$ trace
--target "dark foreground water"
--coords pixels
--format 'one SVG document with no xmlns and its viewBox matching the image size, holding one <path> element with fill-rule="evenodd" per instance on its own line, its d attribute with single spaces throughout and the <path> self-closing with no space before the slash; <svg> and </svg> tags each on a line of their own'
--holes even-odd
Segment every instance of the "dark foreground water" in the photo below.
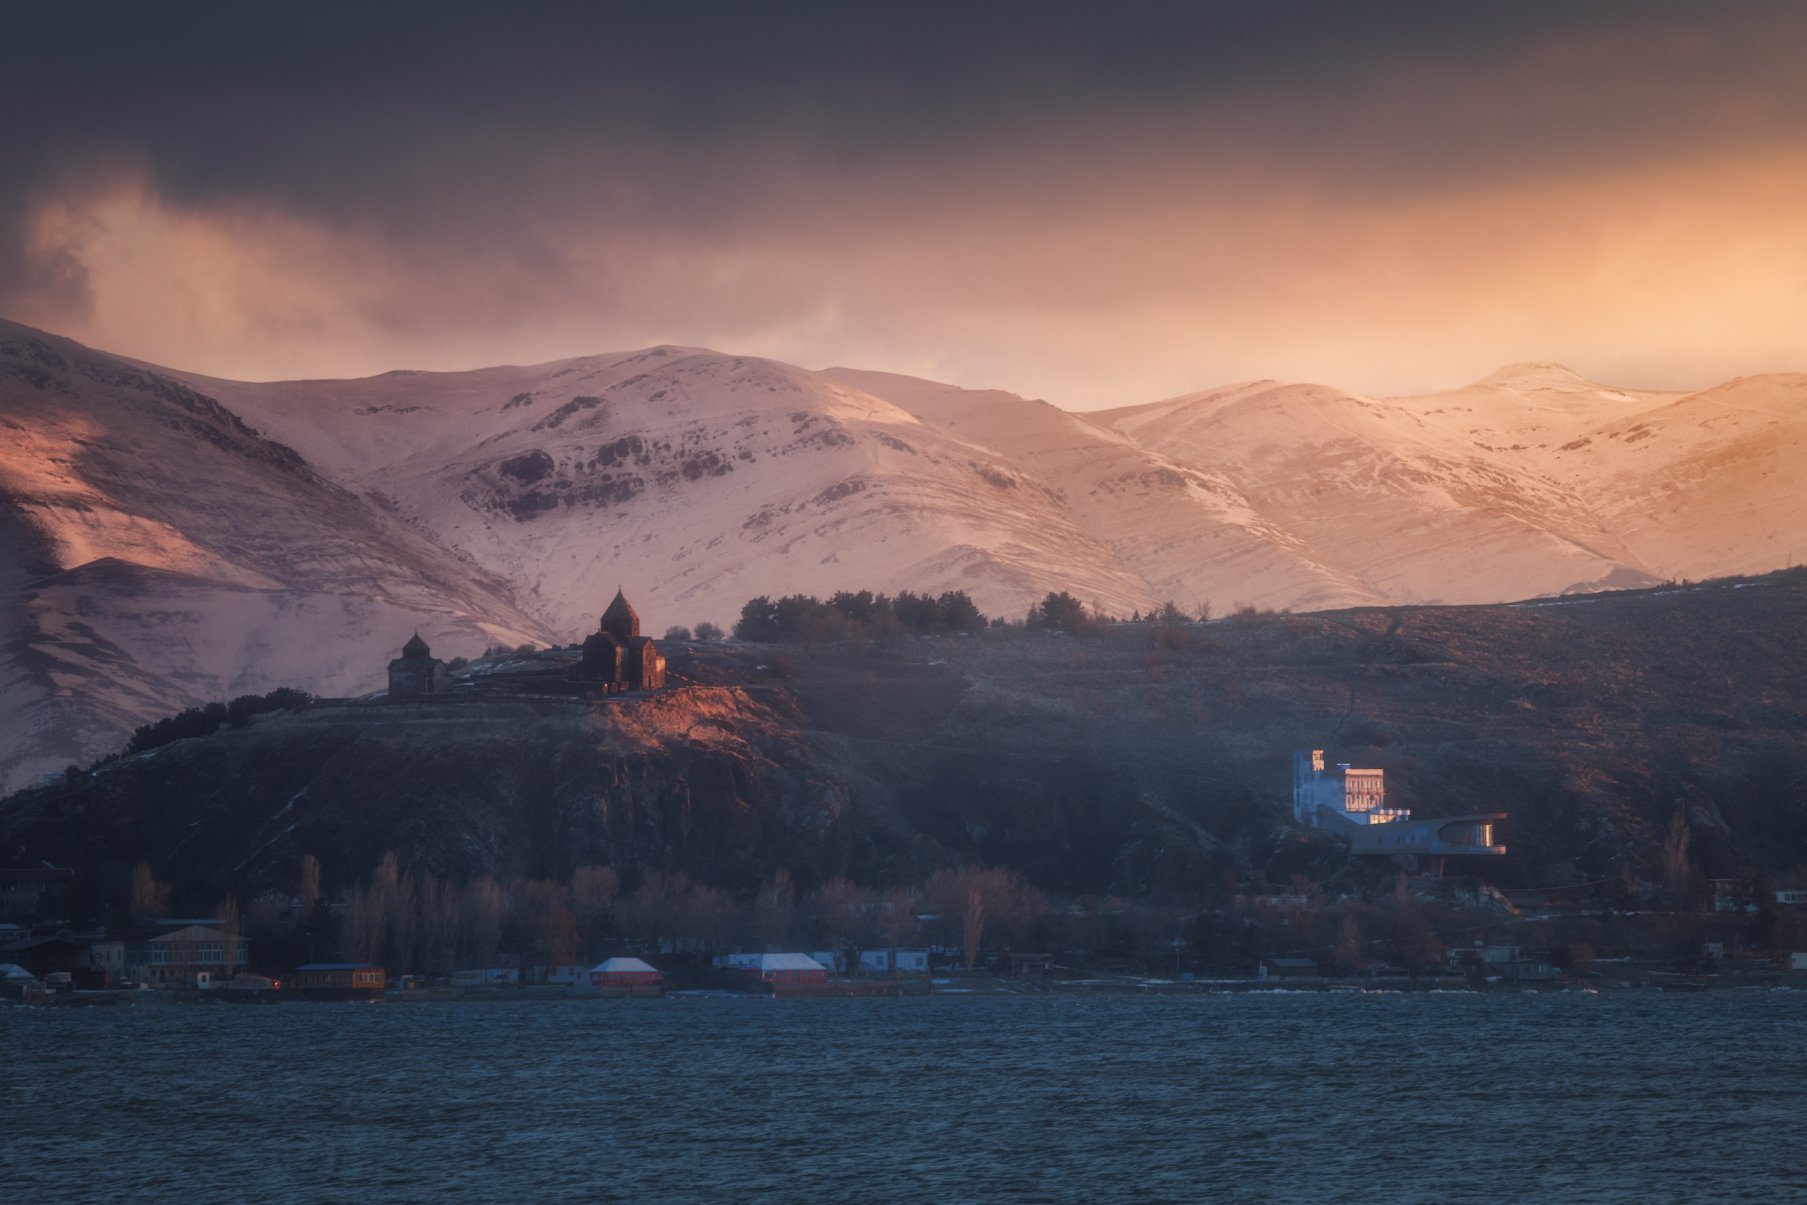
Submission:
<svg viewBox="0 0 1807 1205">
<path fill-rule="evenodd" d="M 0 1195 L 15 1201 L 105 1200 L 1100 1201 L 1768 1201 L 1807 1198 L 1807 993 L 1743 991 L 1687 995 L 1282 994 L 797 1001 L 682 997 L 659 1002 L 0 1009 Z"/>
</svg>

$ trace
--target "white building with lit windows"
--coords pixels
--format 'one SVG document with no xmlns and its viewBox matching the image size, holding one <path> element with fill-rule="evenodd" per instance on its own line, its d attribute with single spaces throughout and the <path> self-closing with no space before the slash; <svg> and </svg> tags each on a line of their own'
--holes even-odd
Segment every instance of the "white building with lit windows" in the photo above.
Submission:
<svg viewBox="0 0 1807 1205">
<path fill-rule="evenodd" d="M 1335 831 L 1349 839 L 1352 853 L 1408 857 L 1503 856 L 1507 848 L 1495 840 L 1495 824 L 1506 819 L 1506 813 L 1477 814 L 1413 821 L 1409 809 L 1387 807 L 1383 769 L 1360 769 L 1344 762 L 1328 770 L 1323 750 L 1296 751 L 1293 766 L 1293 817 L 1297 824 Z"/>
</svg>

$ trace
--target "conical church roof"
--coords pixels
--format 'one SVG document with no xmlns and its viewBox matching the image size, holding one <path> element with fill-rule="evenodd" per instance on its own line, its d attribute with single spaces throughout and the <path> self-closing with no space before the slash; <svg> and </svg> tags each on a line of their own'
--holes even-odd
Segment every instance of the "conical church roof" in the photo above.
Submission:
<svg viewBox="0 0 1807 1205">
<path fill-rule="evenodd" d="M 403 647 L 402 651 L 404 656 L 416 656 L 425 657 L 430 655 L 430 648 L 417 631 Z"/>
<path fill-rule="evenodd" d="M 640 634 L 640 620 L 637 614 L 627 601 L 619 588 L 617 594 L 602 615 L 600 623 L 601 630 L 610 634 L 623 641 Z"/>
</svg>

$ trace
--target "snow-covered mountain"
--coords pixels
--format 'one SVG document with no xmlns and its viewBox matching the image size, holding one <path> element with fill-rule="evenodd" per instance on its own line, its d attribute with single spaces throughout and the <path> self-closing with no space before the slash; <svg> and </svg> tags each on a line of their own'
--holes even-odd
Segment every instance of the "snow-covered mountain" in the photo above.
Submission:
<svg viewBox="0 0 1807 1205">
<path fill-rule="evenodd" d="M 498 642 L 577 640 L 620 586 L 656 635 L 670 624 L 730 623 L 748 597 L 854 589 L 967 590 L 987 613 L 1013 616 L 1056 588 L 1123 615 L 1159 604 L 1312 608 L 1375 602 L 1471 602 L 1781 567 L 1807 551 L 1806 375 L 1748 378 L 1692 395 L 1613 390 L 1551 365 L 1515 365 L 1464 388 L 1416 398 L 1370 398 L 1318 385 L 1254 381 L 1116 411 L 1075 414 L 1017 396 L 856 369 L 811 370 L 678 346 L 460 373 L 395 372 L 353 381 L 229 382 L 123 361 L 23 327 L 0 325 L 0 764 L 5 782 L 115 747 L 132 725 L 180 706 L 284 684 L 338 694 L 380 687 L 383 662 L 415 625 L 448 656 Z"/>
<path fill-rule="evenodd" d="M 1653 580 L 1650 570 L 1601 519 L 1577 482 L 1551 473 L 1550 454 L 1525 442 L 1544 429 L 1518 411 L 1537 417 L 1537 390 L 1494 382 L 1437 398 L 1377 400 L 1322 386 L 1257 381 L 1089 417 L 1109 429 L 1178 461 L 1219 469 L 1245 494 L 1255 512 L 1299 541 L 1314 561 L 1332 569 L 1373 601 L 1466 603 L 1553 592 L 1610 578 L 1625 586 Z M 1292 600 L 1267 596 L 1252 601 L 1286 605 Z"/>
<path fill-rule="evenodd" d="M 335 695 L 377 685 L 385 662 L 416 627 L 431 641 L 462 645 L 547 639 L 545 623 L 513 606 L 507 586 L 360 496 L 327 479 L 289 448 L 260 436 L 211 398 L 170 377 L 16 325 L 0 323 L 0 733 L 0 783 L 11 787 L 34 774 L 118 748 L 134 726 L 187 706 L 292 684 Z"/>
<path fill-rule="evenodd" d="M 1269 606 L 1324 607 L 1384 600 L 1382 596 L 1316 554 L 1310 544 L 1263 513 L 1235 478 L 1235 466 L 1212 456 L 1169 455 L 1166 448 L 1138 443 L 1132 435 L 1037 401 L 998 391 L 973 391 L 891 374 L 832 368 L 824 374 L 890 400 L 926 423 L 985 446 L 1023 470 L 1057 485 L 1065 510 L 1138 577 L 1144 588 L 1134 609 L 1144 610 L 1169 599 L 1191 610 L 1209 604 L 1220 611 L 1234 602 L 1255 601 Z"/>
<path fill-rule="evenodd" d="M 1114 611 L 1148 605 L 1147 583 L 1064 504 L 1061 488 L 1023 463 L 833 377 L 770 361 L 674 347 L 461 374 L 393 373 L 363 381 L 253 385 L 189 378 L 195 385 L 358 490 L 380 491 L 439 540 L 512 582 L 523 605 L 573 637 L 594 626 L 597 602 L 622 587 L 656 632 L 673 623 L 731 622 L 749 597 L 863 587 L 886 591 L 965 588 L 984 610 L 1015 615 L 1048 590 L 1069 589 Z"/>
</svg>

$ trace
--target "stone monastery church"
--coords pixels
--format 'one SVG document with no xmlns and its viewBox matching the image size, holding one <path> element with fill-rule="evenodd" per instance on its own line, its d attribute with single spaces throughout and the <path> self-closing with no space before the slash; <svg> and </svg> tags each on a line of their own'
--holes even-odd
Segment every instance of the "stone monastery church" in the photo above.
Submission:
<svg viewBox="0 0 1807 1205">
<path fill-rule="evenodd" d="M 620 590 L 601 616 L 599 628 L 582 643 L 581 658 L 566 677 L 582 685 L 586 692 L 611 694 L 662 689 L 666 684 L 666 660 L 652 638 L 641 634 L 639 617 Z M 446 662 L 432 657 L 429 645 L 416 633 L 403 647 L 401 655 L 388 665 L 390 700 L 448 693 L 453 683 Z"/>
<path fill-rule="evenodd" d="M 404 646 L 400 657 L 393 660 L 388 664 L 389 697 L 393 699 L 440 693 L 449 690 L 451 683 L 450 671 L 444 661 L 431 656 L 430 648 L 417 631 Z"/>
<path fill-rule="evenodd" d="M 577 669 L 578 676 L 604 687 L 608 693 L 662 689 L 666 683 L 666 662 L 652 638 L 640 634 L 640 618 L 619 590 L 601 617 L 599 629 L 583 642 L 581 660 Z"/>
</svg>

